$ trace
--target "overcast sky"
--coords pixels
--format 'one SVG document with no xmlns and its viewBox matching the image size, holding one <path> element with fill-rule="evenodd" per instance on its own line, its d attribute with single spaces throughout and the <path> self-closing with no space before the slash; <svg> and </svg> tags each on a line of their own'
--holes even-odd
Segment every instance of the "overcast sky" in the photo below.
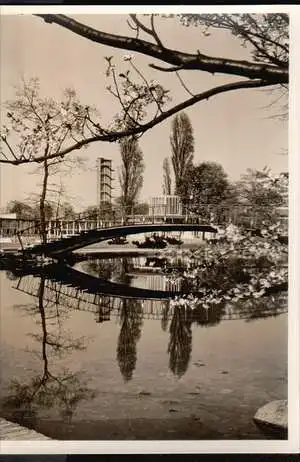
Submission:
<svg viewBox="0 0 300 462">
<path fill-rule="evenodd" d="M 121 71 L 126 69 L 123 58 L 128 52 L 106 47 L 92 42 L 56 25 L 47 24 L 40 18 L 28 15 L 1 16 L 1 71 L 0 76 L 1 102 L 13 97 L 14 87 L 23 78 L 38 77 L 41 83 L 42 95 L 59 98 L 64 87 L 74 87 L 82 103 L 95 105 L 99 110 L 103 120 L 109 122 L 118 109 L 116 103 L 104 88 L 110 83 L 105 76 L 105 56 L 115 55 L 115 63 Z M 195 163 L 208 160 L 221 163 L 231 179 L 236 180 L 248 168 L 262 169 L 266 165 L 276 173 L 287 170 L 287 156 L 281 154 L 288 146 L 288 123 L 271 118 L 279 108 L 265 108 L 273 99 L 266 90 L 252 90 L 248 89 L 221 95 L 196 105 L 186 111 L 190 118 L 194 129 L 195 143 Z M 175 18 L 158 22 L 159 32 L 163 42 L 170 47 L 193 53 L 198 49 L 207 54 L 240 59 L 249 58 L 248 51 L 241 47 L 240 42 L 229 34 L 219 31 L 205 38 L 196 27 L 184 28 Z M 119 144 L 95 143 L 82 153 L 87 159 L 87 169 L 68 176 L 65 181 L 69 197 L 78 210 L 96 203 L 96 158 L 100 156 L 112 158 L 115 170 L 120 163 Z M 162 194 L 162 165 L 164 157 L 171 155 L 169 136 L 170 136 L 171 118 L 144 135 L 140 141 L 145 161 L 144 184 L 140 199 L 146 199 L 151 195 Z M 1 208 L 14 199 L 23 200 L 37 190 L 38 177 L 26 174 L 33 170 L 33 166 L 1 166 Z M 151 70 L 147 65 L 154 60 L 134 53 L 134 63 L 144 70 L 146 76 L 157 80 L 170 90 L 175 104 L 188 96 L 176 76 Z M 126 22 L 127 15 L 94 15 L 78 15 L 77 20 L 105 31 L 127 35 L 132 34 Z M 203 72 L 192 71 L 181 74 L 191 91 L 200 91 L 234 80 L 220 75 L 212 76 Z M 115 193 L 118 196 L 118 182 L 116 174 Z"/>
</svg>

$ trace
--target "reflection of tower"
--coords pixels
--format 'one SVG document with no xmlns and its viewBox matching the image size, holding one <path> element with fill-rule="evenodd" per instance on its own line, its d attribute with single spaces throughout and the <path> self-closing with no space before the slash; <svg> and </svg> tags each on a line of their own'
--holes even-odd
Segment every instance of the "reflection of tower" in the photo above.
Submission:
<svg viewBox="0 0 300 462">
<path fill-rule="evenodd" d="M 99 210 L 105 204 L 111 204 L 112 198 L 112 171 L 113 173 L 112 165 L 112 161 L 101 157 L 97 159 L 97 203 Z"/>
<path fill-rule="evenodd" d="M 111 297 L 99 296 L 98 303 L 97 311 L 96 315 L 96 319 L 95 319 L 97 323 L 102 323 L 105 321 L 110 321 L 110 313 L 113 308 L 114 303 L 114 299 L 109 298 Z"/>
<path fill-rule="evenodd" d="M 97 311 L 96 323 L 103 323 L 105 321 L 110 321 L 110 314 L 109 310 L 108 312 L 103 309 L 104 308 L 99 306 L 98 313 Z"/>
</svg>

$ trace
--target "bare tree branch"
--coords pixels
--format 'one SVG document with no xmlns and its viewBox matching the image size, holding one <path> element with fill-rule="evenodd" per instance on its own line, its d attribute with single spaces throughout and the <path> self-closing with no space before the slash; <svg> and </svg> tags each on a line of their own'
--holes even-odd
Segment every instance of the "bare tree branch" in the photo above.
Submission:
<svg viewBox="0 0 300 462">
<path fill-rule="evenodd" d="M 112 74 L 115 87 L 116 91 L 116 93 L 112 93 L 112 91 L 110 90 L 113 95 L 117 98 L 121 105 L 123 109 L 125 117 L 128 117 L 134 125 L 140 125 L 140 123 L 131 116 L 129 109 L 125 107 L 122 97 L 120 93 L 118 84 L 115 71 L 116 70 L 112 69 Z"/>
<path fill-rule="evenodd" d="M 278 47 L 280 47 L 287 55 L 289 52 L 289 51 L 288 47 L 281 43 L 272 39 L 270 36 L 265 36 L 267 35 L 262 32 L 252 31 L 247 31 L 249 36 L 250 34 L 253 36 L 261 39 L 265 42 L 267 42 Z M 255 21 L 255 24 L 258 29 L 259 29 L 259 27 L 257 23 L 254 19 L 250 14 L 246 14 L 249 20 Z M 285 19 L 285 17 L 281 17 L 281 19 Z"/>
<path fill-rule="evenodd" d="M 185 53 L 167 48 L 163 48 L 159 45 L 140 39 L 103 32 L 81 23 L 65 15 L 37 14 L 36 16 L 43 18 L 47 23 L 55 23 L 91 41 L 116 48 L 134 51 L 160 60 L 174 66 L 181 66 L 185 69 L 205 71 L 211 73 L 221 73 L 229 75 L 237 75 L 241 77 L 246 77 L 250 79 L 259 79 L 263 80 L 271 85 L 275 83 L 288 83 L 288 68 L 282 68 L 274 65 L 216 57 L 207 56 L 200 53 L 193 54 Z"/>
<path fill-rule="evenodd" d="M 289 55 L 288 36 L 288 26 L 289 20 L 287 14 L 200 14 L 184 14 L 179 15 L 181 23 L 188 25 L 193 24 L 205 27 L 204 35 L 211 35 L 208 33 L 209 27 L 226 30 L 243 40 L 243 45 L 249 42 L 253 47 L 252 55 L 255 61 L 261 64 L 262 62 L 276 66 L 280 68 L 288 68 Z"/>
<path fill-rule="evenodd" d="M 161 48 L 165 48 L 155 29 L 154 22 L 154 14 L 152 14 L 151 17 L 151 22 L 152 34 L 154 37 L 157 43 Z"/>
<path fill-rule="evenodd" d="M 145 77 L 139 69 L 134 65 L 132 61 L 130 61 L 130 64 L 137 73 L 141 78 L 144 82 L 148 90 L 156 104 L 158 109 L 160 113 L 164 113 L 163 112 L 161 105 L 156 97 L 154 92 L 149 83 Z"/>
<path fill-rule="evenodd" d="M 286 64 L 281 61 L 274 56 L 270 55 L 267 51 L 265 47 L 264 47 L 255 40 L 254 41 L 253 37 L 258 37 L 264 40 L 264 44 L 268 39 L 268 43 L 271 40 L 266 38 L 266 35 L 258 34 L 252 31 L 246 30 L 230 17 L 230 23 L 233 29 L 239 32 L 240 35 L 249 41 L 260 54 L 266 58 L 273 64 L 280 67 L 286 67 Z M 258 28 L 257 22 L 249 15 L 246 16 L 251 17 L 252 21 L 255 21 L 256 28 Z M 273 44 L 280 45 L 273 41 L 272 41 Z M 284 48 L 287 53 L 288 51 L 285 46 Z"/>
<path fill-rule="evenodd" d="M 190 96 L 195 96 L 195 94 L 191 92 L 185 84 L 182 78 L 179 73 L 180 72 L 176 72 L 176 75 L 180 82 L 182 86 Z"/>
<path fill-rule="evenodd" d="M 8 148 L 9 151 L 11 155 L 12 155 L 15 160 L 18 160 L 18 158 L 14 152 L 12 148 L 8 142 L 6 138 L 7 137 L 2 137 L 2 140 Z M 4 153 L 3 154 L 1 150 L 1 156 L 2 154 L 6 157 Z"/>
<path fill-rule="evenodd" d="M 163 49 L 165 48 L 162 43 L 155 29 L 154 22 L 154 14 L 151 14 L 151 29 L 149 28 L 137 18 L 136 14 L 131 14 L 130 16 L 136 25 L 136 29 L 135 30 L 141 29 L 142 30 L 154 38 L 158 46 L 162 48 Z"/>
<path fill-rule="evenodd" d="M 63 157 L 68 154 L 92 143 L 101 141 L 104 142 L 114 142 L 128 136 L 143 134 L 144 133 L 180 111 L 189 107 L 201 101 L 207 100 L 211 97 L 219 94 L 246 88 L 258 88 L 271 85 L 269 83 L 262 80 L 252 80 L 250 81 L 240 81 L 219 86 L 208 90 L 194 96 L 174 106 L 148 122 L 140 126 L 119 131 L 112 131 L 105 134 L 98 135 L 81 140 L 70 146 L 58 152 L 48 155 L 47 159 L 49 160 L 56 157 Z M 31 158 L 12 160 L 0 159 L 0 163 L 7 164 L 18 165 L 26 163 L 40 163 L 44 161 L 44 156 L 39 156 Z"/>
<path fill-rule="evenodd" d="M 135 31 L 136 30 L 139 28 L 145 32 L 149 35 L 152 35 L 152 30 L 150 29 L 141 22 L 139 20 L 136 15 L 137 14 L 130 14 L 130 18 L 133 20 L 136 25 Z"/>
<path fill-rule="evenodd" d="M 150 63 L 149 66 L 150 67 L 156 70 L 158 70 L 164 72 L 177 72 L 177 71 L 185 69 L 184 65 L 183 64 L 178 66 L 168 67 L 168 68 L 156 65 L 157 64 Z"/>
</svg>

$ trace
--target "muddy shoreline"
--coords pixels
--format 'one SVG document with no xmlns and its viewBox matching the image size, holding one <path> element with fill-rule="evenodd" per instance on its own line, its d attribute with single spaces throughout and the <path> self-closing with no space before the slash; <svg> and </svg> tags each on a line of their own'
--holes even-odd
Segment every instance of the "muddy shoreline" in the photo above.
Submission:
<svg viewBox="0 0 300 462">
<path fill-rule="evenodd" d="M 235 431 L 233 427 L 228 428 L 228 432 L 219 430 L 216 428 L 203 423 L 199 417 L 179 417 L 173 416 L 168 419 L 146 419 L 142 418 L 130 419 L 111 419 L 95 421 L 84 420 L 80 421 L 74 421 L 68 424 L 53 420 L 40 420 L 34 430 L 54 439 L 67 441 L 74 440 L 88 440 L 92 441 L 99 440 L 237 440 L 246 439 L 253 440 L 276 439 L 281 440 L 286 439 L 286 435 L 280 432 L 275 434 L 270 431 L 263 432 L 258 429 L 253 422 L 249 422 L 245 428 L 238 427 Z M 234 426 L 234 418 L 232 424 Z"/>
</svg>

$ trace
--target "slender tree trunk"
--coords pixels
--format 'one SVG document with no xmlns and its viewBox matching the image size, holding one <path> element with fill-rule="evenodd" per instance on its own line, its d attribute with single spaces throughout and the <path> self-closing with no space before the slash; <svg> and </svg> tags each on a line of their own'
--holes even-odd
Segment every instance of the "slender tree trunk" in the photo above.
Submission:
<svg viewBox="0 0 300 462">
<path fill-rule="evenodd" d="M 42 189 L 40 200 L 40 232 L 42 243 L 45 244 L 47 243 L 47 227 L 45 211 L 45 207 L 47 190 L 49 174 L 49 167 L 48 163 L 47 158 L 45 158 L 44 163 L 44 173 Z"/>
<path fill-rule="evenodd" d="M 42 356 L 44 365 L 43 380 L 47 380 L 47 379 L 49 375 L 48 367 L 47 346 L 47 338 L 48 334 L 47 329 L 46 318 L 44 306 L 44 299 L 45 283 L 45 279 L 41 278 L 38 297 L 38 305 L 40 313 L 41 319 L 42 330 L 43 334 L 42 341 Z"/>
<path fill-rule="evenodd" d="M 124 224 L 127 224 L 128 220 L 128 206 L 129 186 L 129 177 L 130 173 L 129 172 L 129 165 L 125 163 L 124 167 L 125 169 L 124 187 L 123 198 L 123 220 Z"/>
</svg>

